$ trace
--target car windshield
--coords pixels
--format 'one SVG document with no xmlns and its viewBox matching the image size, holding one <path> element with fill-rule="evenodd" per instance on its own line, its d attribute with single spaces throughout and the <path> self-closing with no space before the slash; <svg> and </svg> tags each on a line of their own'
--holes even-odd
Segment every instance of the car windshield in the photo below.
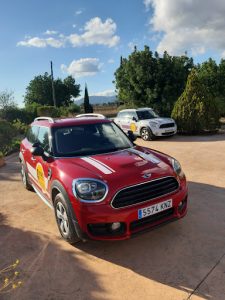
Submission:
<svg viewBox="0 0 225 300">
<path fill-rule="evenodd" d="M 133 145 L 125 134 L 112 122 L 108 123 L 103 123 L 89 124 L 79 125 L 67 127 L 54 128 L 53 135 L 54 136 L 53 141 L 54 149 L 55 147 L 56 156 L 81 156 L 98 154 L 111 152 L 128 148 L 132 147 Z"/>
<path fill-rule="evenodd" d="M 143 120 L 156 118 L 160 117 L 151 109 L 147 110 L 145 110 L 137 111 L 138 118 L 139 120 Z"/>
</svg>

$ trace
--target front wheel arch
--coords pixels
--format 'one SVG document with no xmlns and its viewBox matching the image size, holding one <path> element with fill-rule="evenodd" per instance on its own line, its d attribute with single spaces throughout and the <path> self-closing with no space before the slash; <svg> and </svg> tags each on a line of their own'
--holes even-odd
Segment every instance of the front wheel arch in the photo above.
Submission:
<svg viewBox="0 0 225 300">
<path fill-rule="evenodd" d="M 57 195 L 60 193 L 62 194 L 69 208 L 70 213 L 73 220 L 73 224 L 78 237 L 82 240 L 86 240 L 85 236 L 79 225 L 76 215 L 68 195 L 65 188 L 64 187 L 58 180 L 54 180 L 52 183 L 51 188 L 51 198 L 53 206 L 54 206 L 54 201 Z"/>
<path fill-rule="evenodd" d="M 151 128 L 148 126 L 143 126 L 140 128 L 140 132 L 139 133 L 142 139 L 146 141 L 153 140 L 155 137 L 153 133 L 152 132 Z M 148 136 L 147 139 L 144 139 L 142 135 L 142 132 L 145 128 L 148 132 Z"/>
</svg>

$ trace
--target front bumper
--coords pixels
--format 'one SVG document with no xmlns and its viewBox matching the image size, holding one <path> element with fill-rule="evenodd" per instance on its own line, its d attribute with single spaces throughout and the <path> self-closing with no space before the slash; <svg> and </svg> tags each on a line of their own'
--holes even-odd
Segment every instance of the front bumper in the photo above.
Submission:
<svg viewBox="0 0 225 300">
<path fill-rule="evenodd" d="M 168 136 L 173 135 L 177 133 L 177 127 L 172 127 L 168 128 L 153 128 L 152 131 L 155 136 Z"/>
<path fill-rule="evenodd" d="M 134 234 L 147 230 L 167 222 L 182 218 L 187 214 L 187 188 L 186 183 L 183 182 L 175 193 L 153 200 L 125 208 L 117 209 L 112 208 L 109 204 L 88 205 L 80 202 L 79 207 L 76 207 L 77 217 L 80 228 L 84 235 L 91 239 L 98 240 L 122 240 L 130 238 Z M 171 208 L 145 218 L 138 219 L 138 209 L 147 207 L 164 201 L 172 198 L 173 203 L 173 207 Z M 121 222 L 121 227 L 119 230 L 115 231 L 110 230 L 110 224 Z M 181 211 L 178 207 L 182 200 L 185 205 Z"/>
</svg>

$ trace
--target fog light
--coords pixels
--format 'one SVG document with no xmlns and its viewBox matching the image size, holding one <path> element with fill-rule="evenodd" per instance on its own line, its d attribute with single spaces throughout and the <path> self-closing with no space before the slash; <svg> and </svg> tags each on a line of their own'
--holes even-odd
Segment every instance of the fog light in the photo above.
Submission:
<svg viewBox="0 0 225 300">
<path fill-rule="evenodd" d="M 185 199 L 183 200 L 179 203 L 178 208 L 179 213 L 182 213 L 184 210 L 186 206 L 187 200 Z"/>
<path fill-rule="evenodd" d="M 115 222 L 111 224 L 111 229 L 112 231 L 116 231 L 116 230 L 120 229 L 121 225 L 121 223 L 119 222 Z"/>
</svg>

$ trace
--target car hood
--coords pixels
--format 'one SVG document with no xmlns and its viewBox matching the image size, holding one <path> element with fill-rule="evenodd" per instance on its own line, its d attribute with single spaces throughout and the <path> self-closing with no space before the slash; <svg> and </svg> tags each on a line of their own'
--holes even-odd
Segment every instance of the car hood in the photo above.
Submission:
<svg viewBox="0 0 225 300">
<path fill-rule="evenodd" d="M 155 118 L 146 120 L 143 121 L 147 121 L 151 123 L 152 122 L 156 123 L 160 125 L 169 123 L 173 123 L 171 122 L 175 123 L 175 121 L 171 118 Z"/>
<path fill-rule="evenodd" d="M 104 181 L 115 189 L 155 179 L 161 177 L 170 176 L 174 176 L 174 172 L 170 164 L 165 162 L 165 158 L 164 160 L 160 158 L 160 154 L 157 154 L 148 149 L 139 146 L 110 153 L 77 158 L 60 159 L 61 168 L 68 174 L 69 173 L 74 179 L 81 178 L 96 178 Z"/>
</svg>

